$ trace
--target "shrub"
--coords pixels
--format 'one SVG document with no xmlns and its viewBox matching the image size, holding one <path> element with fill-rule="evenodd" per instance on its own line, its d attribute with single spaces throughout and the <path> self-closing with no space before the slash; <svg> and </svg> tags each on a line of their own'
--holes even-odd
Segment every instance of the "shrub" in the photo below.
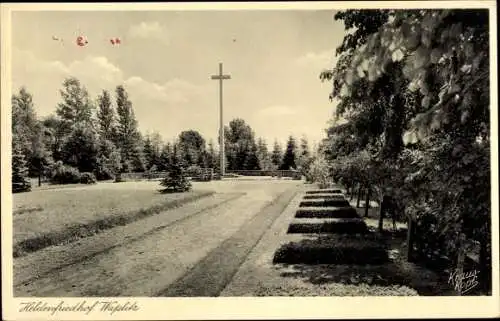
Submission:
<svg viewBox="0 0 500 321">
<path fill-rule="evenodd" d="M 315 240 L 306 240 L 299 242 L 291 242 L 283 245 L 276 251 L 272 263 L 303 264 L 383 264 L 389 262 L 389 258 L 386 248 L 382 245 L 377 244 L 370 241 L 360 241 L 356 242 L 353 238 L 349 243 L 341 242 L 325 242 L 321 239 Z"/>
<path fill-rule="evenodd" d="M 330 167 L 325 159 L 321 158 L 316 158 L 310 165 L 309 170 L 307 176 L 309 180 L 318 184 L 320 188 L 324 188 L 328 187 L 331 182 L 329 173 L 330 171 Z"/>
<path fill-rule="evenodd" d="M 50 180 L 51 184 L 76 184 L 80 182 L 80 176 L 81 176 L 79 172 L 76 168 L 66 165 L 59 161 L 53 167 L 51 171 Z"/>
<path fill-rule="evenodd" d="M 171 165 L 166 177 L 161 181 L 160 185 L 166 188 L 163 189 L 159 191 L 163 193 L 176 192 L 185 192 L 191 190 L 192 186 L 191 182 L 187 178 L 185 171 L 180 165 Z"/>
<path fill-rule="evenodd" d="M 309 209 L 299 208 L 296 212 L 295 218 L 358 218 L 360 217 L 355 208 L 349 207 L 333 209 Z"/>
<path fill-rule="evenodd" d="M 190 165 L 186 170 L 186 175 L 193 176 L 200 176 L 202 173 L 202 168 L 200 166 L 196 165 Z"/>
<path fill-rule="evenodd" d="M 100 168 L 98 168 L 95 173 L 95 176 L 98 181 L 106 180 L 110 180 L 115 178 L 115 176 L 110 168 L 104 167 Z"/>
<path fill-rule="evenodd" d="M 87 172 L 85 172 L 81 174 L 80 179 L 80 183 L 85 184 L 96 184 L 97 182 L 96 178 L 93 173 Z"/>
<path fill-rule="evenodd" d="M 320 223 L 300 222 L 292 222 L 289 226 L 287 233 L 307 233 L 305 234 L 314 233 L 328 233 L 351 234 L 364 234 L 369 232 L 365 222 L 361 220 L 340 220 L 331 222 L 328 221 Z M 308 221 L 306 220 L 300 220 L 303 221 Z"/>
<path fill-rule="evenodd" d="M 114 181 L 116 183 L 122 182 L 126 182 L 126 179 L 120 174 L 122 173 L 120 173 L 116 175 Z"/>
</svg>

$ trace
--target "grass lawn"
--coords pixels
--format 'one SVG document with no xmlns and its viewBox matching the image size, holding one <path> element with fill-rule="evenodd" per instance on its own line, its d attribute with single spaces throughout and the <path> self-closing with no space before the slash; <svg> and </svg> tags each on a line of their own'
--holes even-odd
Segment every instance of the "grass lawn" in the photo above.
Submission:
<svg viewBox="0 0 500 321">
<path fill-rule="evenodd" d="M 77 238 L 92 235 L 104 229 L 126 224 L 138 219 L 172 208 L 213 193 L 205 191 L 192 191 L 184 193 L 162 194 L 154 189 L 134 189 L 94 188 L 90 187 L 82 189 L 72 189 L 50 190 L 16 194 L 13 195 L 13 228 L 14 256 L 16 257 L 28 252 L 36 251 L 47 246 L 54 245 L 73 240 Z"/>
</svg>

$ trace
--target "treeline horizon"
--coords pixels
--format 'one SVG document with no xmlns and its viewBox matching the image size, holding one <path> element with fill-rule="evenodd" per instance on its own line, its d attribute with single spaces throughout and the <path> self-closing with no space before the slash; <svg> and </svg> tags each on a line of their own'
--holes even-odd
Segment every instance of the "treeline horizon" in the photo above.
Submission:
<svg viewBox="0 0 500 321">
<path fill-rule="evenodd" d="M 205 139 L 197 130 L 189 128 L 180 132 L 174 140 L 166 140 L 156 131 L 147 130 L 144 134 L 139 129 L 139 124 L 135 116 L 133 105 L 123 85 L 117 85 L 113 93 L 103 89 L 94 102 L 84 85 L 76 77 L 68 77 L 63 82 L 60 91 L 61 100 L 57 105 L 54 112 L 44 117 L 38 117 L 33 96 L 24 85 L 12 96 L 12 141 L 13 173 L 17 170 L 14 163 L 20 163 L 23 171 L 30 177 L 38 177 L 51 176 L 55 167 L 76 169 L 79 173 L 93 173 L 98 180 L 111 179 L 122 173 L 156 171 L 166 171 L 171 164 L 178 164 L 184 167 L 195 166 L 219 170 L 219 142 Z M 311 153 L 306 136 L 299 138 L 289 135 L 284 147 L 276 138 L 270 147 L 264 138 L 257 136 L 254 130 L 242 118 L 234 118 L 224 127 L 226 170 L 279 170 L 297 169 Z"/>
</svg>

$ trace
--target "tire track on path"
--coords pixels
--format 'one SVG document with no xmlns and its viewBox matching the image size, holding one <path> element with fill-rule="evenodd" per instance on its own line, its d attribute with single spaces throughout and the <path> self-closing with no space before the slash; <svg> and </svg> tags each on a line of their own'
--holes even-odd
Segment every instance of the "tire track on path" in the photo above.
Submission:
<svg viewBox="0 0 500 321">
<path fill-rule="evenodd" d="M 138 241 L 161 230 L 182 222 L 204 212 L 218 207 L 244 196 L 244 193 L 218 194 L 208 198 L 186 204 L 176 209 L 168 210 L 163 213 L 134 222 L 124 226 L 119 226 L 87 238 L 69 244 L 50 247 L 33 253 L 15 260 L 13 268 L 14 274 L 14 289 L 25 286 L 34 281 L 64 268 L 84 262 L 100 255 L 105 254 L 118 247 Z"/>
<path fill-rule="evenodd" d="M 250 252 L 259 241 L 266 231 L 281 214 L 286 207 L 295 196 L 298 191 L 297 187 L 285 191 L 272 201 L 228 239 L 227 239 L 219 246 L 213 250 L 184 275 L 165 289 L 156 295 L 162 297 L 215 297 L 219 295 L 235 274 Z"/>
</svg>

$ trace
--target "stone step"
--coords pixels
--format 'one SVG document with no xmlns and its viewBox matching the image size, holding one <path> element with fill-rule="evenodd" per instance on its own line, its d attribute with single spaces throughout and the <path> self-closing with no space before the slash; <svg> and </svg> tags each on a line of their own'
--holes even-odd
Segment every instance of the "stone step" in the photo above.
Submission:
<svg viewBox="0 0 500 321">
<path fill-rule="evenodd" d="M 321 200 L 308 200 L 302 201 L 299 205 L 299 207 L 322 207 L 320 208 L 329 207 L 348 207 L 351 205 L 350 204 L 347 200 L 343 199 L 323 199 Z"/>
<path fill-rule="evenodd" d="M 294 219 L 289 225 L 287 233 L 291 234 L 296 233 L 326 233 L 349 234 L 365 234 L 369 232 L 368 228 L 365 222 L 360 218 L 336 219 L 307 218 L 306 218 L 304 219 Z"/>
<path fill-rule="evenodd" d="M 344 194 L 338 193 L 333 193 L 331 194 L 316 194 L 304 195 L 303 199 L 307 200 L 326 199 L 335 199 L 342 200 L 346 199 Z"/>
<path fill-rule="evenodd" d="M 273 259 L 274 264 L 284 263 L 285 264 L 383 264 L 390 261 L 387 248 L 384 243 L 370 238 L 365 238 L 357 236 L 342 235 L 308 234 L 287 234 L 283 239 L 274 254 Z"/>
<path fill-rule="evenodd" d="M 343 193 L 341 189 L 321 189 L 317 190 L 310 190 L 306 191 L 306 194 L 330 194 L 339 193 Z"/>
<path fill-rule="evenodd" d="M 298 218 L 361 218 L 357 212 L 353 207 L 300 207 L 296 212 L 295 217 Z"/>
</svg>

